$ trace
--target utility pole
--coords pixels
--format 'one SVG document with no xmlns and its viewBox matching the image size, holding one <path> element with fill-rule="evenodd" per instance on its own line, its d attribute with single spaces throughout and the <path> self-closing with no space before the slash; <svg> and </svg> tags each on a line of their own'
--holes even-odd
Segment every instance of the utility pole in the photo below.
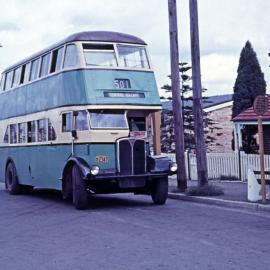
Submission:
<svg viewBox="0 0 270 270">
<path fill-rule="evenodd" d="M 176 0 L 168 0 L 169 21 L 170 43 L 171 70 L 172 92 L 172 103 L 174 122 L 174 133 L 176 149 L 176 161 L 178 166 L 177 177 L 177 181 L 178 187 L 181 191 L 185 191 L 187 187 L 187 180 L 185 164 L 184 141 L 183 121 L 182 112 L 182 104 L 180 92 L 179 60 L 178 39 L 177 18 Z"/>
<path fill-rule="evenodd" d="M 192 68 L 192 77 L 193 99 L 194 120 L 195 136 L 195 142 L 197 165 L 198 183 L 201 187 L 208 184 L 208 174 L 206 153 L 206 149 L 204 135 L 203 117 L 202 102 L 202 90 L 201 81 L 200 58 L 199 35 L 198 17 L 198 13 L 197 0 L 189 0 L 190 18 L 190 28 L 191 46 Z"/>
</svg>

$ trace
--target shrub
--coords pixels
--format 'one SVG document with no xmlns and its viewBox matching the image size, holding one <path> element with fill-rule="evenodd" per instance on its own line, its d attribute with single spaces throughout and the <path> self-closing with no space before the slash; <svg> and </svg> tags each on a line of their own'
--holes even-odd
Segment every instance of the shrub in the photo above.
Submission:
<svg viewBox="0 0 270 270">
<path fill-rule="evenodd" d="M 215 196 L 224 195 L 224 192 L 222 188 L 218 186 L 212 185 L 207 185 L 203 186 L 197 186 L 189 187 L 186 193 L 187 195 L 194 196 Z"/>
</svg>

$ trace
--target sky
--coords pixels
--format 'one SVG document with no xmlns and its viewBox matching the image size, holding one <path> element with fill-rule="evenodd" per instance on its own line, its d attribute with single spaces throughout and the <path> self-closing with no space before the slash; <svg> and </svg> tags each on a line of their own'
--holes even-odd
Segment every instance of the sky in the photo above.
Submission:
<svg viewBox="0 0 270 270">
<path fill-rule="evenodd" d="M 159 89 L 169 81 L 168 76 L 170 72 L 169 30 L 168 21 L 168 5 L 167 0 L 59 0 L 0 0 L 0 42 L 3 46 L 0 50 L 0 71 L 12 64 L 58 41 L 75 32 L 104 30 L 122 32 L 137 36 L 145 40 L 149 47 L 150 56 L 153 64 Z M 208 89 L 206 95 L 232 94 L 236 75 L 240 52 L 248 39 L 256 52 L 267 82 L 270 89 L 270 58 L 268 54 L 270 50 L 270 37 L 269 32 L 270 18 L 269 14 L 270 6 L 270 1 L 264 0 L 198 0 L 199 26 L 200 32 L 201 66 L 201 75 L 203 87 Z M 189 11 L 188 0 L 177 0 L 178 26 L 180 61 L 189 62 L 191 57 L 190 52 Z"/>
</svg>

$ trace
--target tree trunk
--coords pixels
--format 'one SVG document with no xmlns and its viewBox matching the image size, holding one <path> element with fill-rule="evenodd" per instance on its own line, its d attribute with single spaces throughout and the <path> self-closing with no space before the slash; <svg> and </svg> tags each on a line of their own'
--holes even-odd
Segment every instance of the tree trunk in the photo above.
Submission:
<svg viewBox="0 0 270 270">
<path fill-rule="evenodd" d="M 200 59 L 199 36 L 198 17 L 197 0 L 189 0 L 190 16 L 190 27 L 191 45 L 192 67 L 192 77 L 193 99 L 194 120 L 195 136 L 195 143 L 197 163 L 198 183 L 201 186 L 208 184 L 208 175 L 206 153 L 206 149 L 204 135 L 203 117 L 202 102 L 201 72 L 200 69 Z"/>
</svg>

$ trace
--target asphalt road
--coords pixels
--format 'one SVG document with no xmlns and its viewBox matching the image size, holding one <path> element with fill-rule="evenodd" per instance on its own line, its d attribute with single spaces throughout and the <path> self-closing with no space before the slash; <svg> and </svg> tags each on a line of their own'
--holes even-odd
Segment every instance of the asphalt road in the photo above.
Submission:
<svg viewBox="0 0 270 270">
<path fill-rule="evenodd" d="M 89 210 L 83 211 L 75 210 L 69 202 L 62 201 L 59 193 L 43 190 L 37 190 L 31 195 L 12 196 L 5 192 L 2 184 L 0 184 L 0 270 L 15 270 L 72 269 L 76 270 L 85 269 L 127 270 L 164 269 L 206 270 L 255 269 L 270 269 L 270 215 L 266 213 L 250 212 L 203 205 L 179 201 L 169 200 L 165 206 L 156 206 L 152 204 L 150 198 L 145 196 L 119 195 L 94 196 L 89 199 L 90 205 Z"/>
</svg>

